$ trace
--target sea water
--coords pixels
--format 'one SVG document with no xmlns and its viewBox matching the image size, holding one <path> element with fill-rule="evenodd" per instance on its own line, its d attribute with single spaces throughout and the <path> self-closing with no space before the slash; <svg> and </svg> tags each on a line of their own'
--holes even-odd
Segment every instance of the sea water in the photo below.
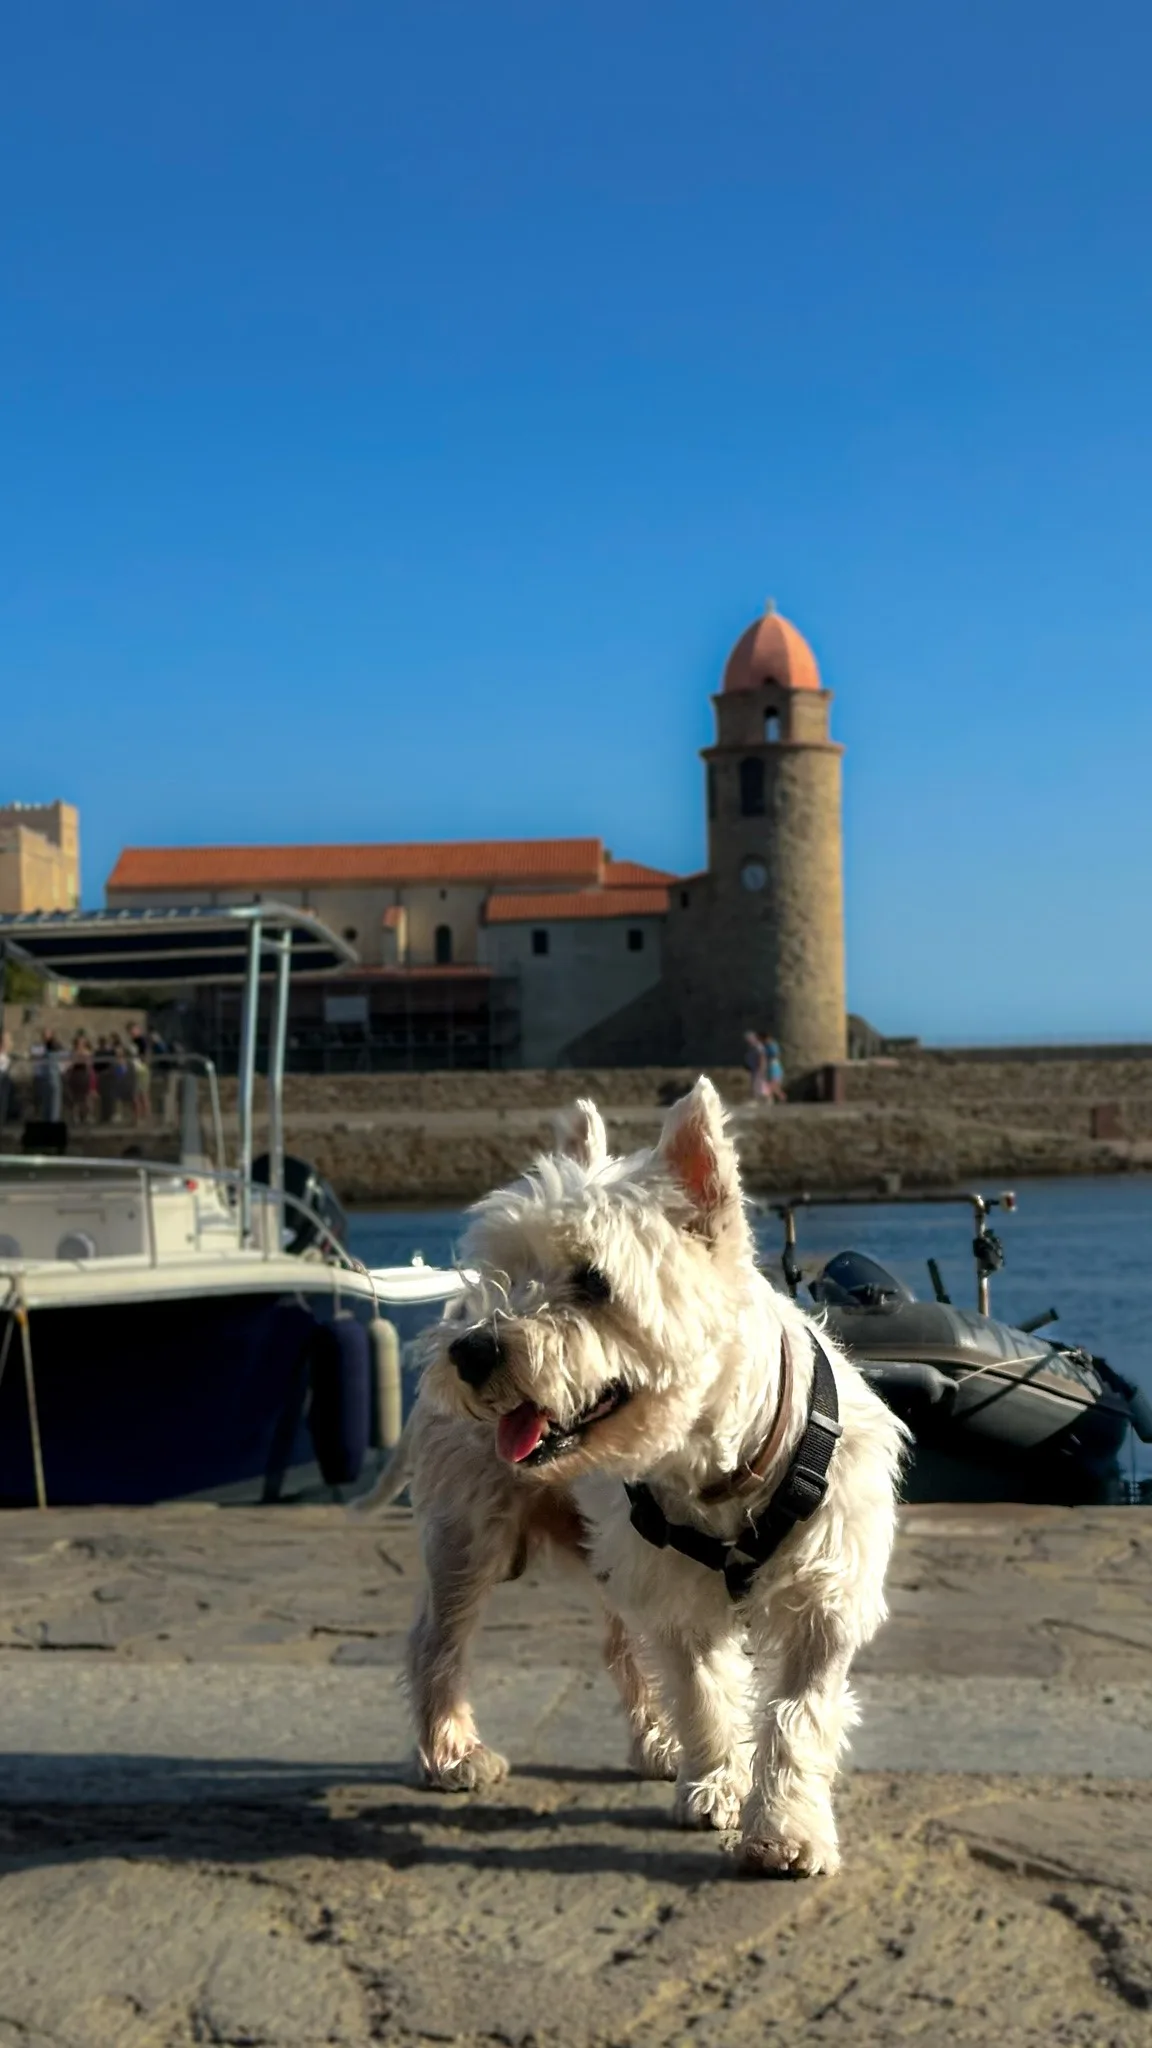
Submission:
<svg viewBox="0 0 1152 2048">
<path fill-rule="evenodd" d="M 1005 1268 L 992 1279 L 992 1314 L 1011 1323 L 1055 1306 L 1060 1318 L 1042 1334 L 1086 1347 L 1152 1393 L 1152 1175 L 1022 1182 L 1015 1213 L 994 1211 L 990 1220 L 1005 1249 Z M 805 1274 L 842 1249 L 855 1248 L 884 1264 L 923 1298 L 932 1298 L 926 1260 L 935 1257 L 947 1289 L 958 1305 L 975 1306 L 971 1211 L 961 1207 L 911 1206 L 902 1203 L 798 1210 L 798 1252 Z M 405 1264 L 418 1252 L 430 1265 L 454 1262 L 466 1222 L 462 1212 L 446 1210 L 360 1211 L 350 1220 L 350 1249 L 368 1265 Z M 762 1210 L 755 1220 L 764 1263 L 778 1261 L 783 1234 L 777 1218 Z M 1137 1445 L 1136 1470 L 1152 1476 L 1152 1447 Z"/>
</svg>

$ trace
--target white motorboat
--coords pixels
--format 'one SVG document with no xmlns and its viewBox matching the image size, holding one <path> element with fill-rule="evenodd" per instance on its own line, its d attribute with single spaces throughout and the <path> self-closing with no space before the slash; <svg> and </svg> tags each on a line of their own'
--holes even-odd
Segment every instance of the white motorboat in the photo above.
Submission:
<svg viewBox="0 0 1152 2048">
<path fill-rule="evenodd" d="M 293 969 L 317 974 L 354 963 L 354 952 L 307 911 L 265 903 L 221 908 L 0 917 L 0 951 L 68 981 L 138 986 L 241 979 L 245 992 L 238 1079 L 239 1157 L 226 1167 L 215 1077 L 204 1061 L 186 1063 L 180 1084 L 188 1096 L 206 1082 L 212 1105 L 210 1146 L 199 1137 L 199 1115 L 184 1114 L 179 1160 L 69 1156 L 62 1126 L 52 1149 L 0 1155 L 0 1505 L 143 1502 L 182 1497 L 264 1501 L 345 1494 L 368 1482 L 399 1428 L 404 1350 L 463 1285 L 457 1273 L 417 1265 L 369 1272 L 346 1252 L 339 1203 L 320 1177 L 283 1153 L 283 1086 L 289 977 Z M 262 981 L 272 981 L 267 1067 L 269 1147 L 263 1159 L 253 1158 L 258 1013 Z"/>
</svg>

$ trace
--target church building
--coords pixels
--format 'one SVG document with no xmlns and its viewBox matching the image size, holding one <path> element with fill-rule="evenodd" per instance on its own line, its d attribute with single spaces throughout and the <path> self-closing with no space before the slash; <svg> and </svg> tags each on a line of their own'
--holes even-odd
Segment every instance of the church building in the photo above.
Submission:
<svg viewBox="0 0 1152 2048">
<path fill-rule="evenodd" d="M 108 907 L 277 900 L 311 908 L 357 949 L 360 968 L 295 995 L 293 1056 L 298 1065 L 330 1067 L 567 1066 L 737 1062 L 748 1028 L 776 1037 L 790 1075 L 845 1058 L 845 1031 L 840 750 L 828 732 L 831 699 L 803 635 L 771 607 L 736 641 L 714 698 L 715 739 L 703 754 L 708 857 L 703 871 L 683 878 L 607 852 L 599 839 L 354 846 L 125 849 L 107 883 Z M 227 1000 L 214 1008 L 217 1053 L 227 1059 Z"/>
</svg>

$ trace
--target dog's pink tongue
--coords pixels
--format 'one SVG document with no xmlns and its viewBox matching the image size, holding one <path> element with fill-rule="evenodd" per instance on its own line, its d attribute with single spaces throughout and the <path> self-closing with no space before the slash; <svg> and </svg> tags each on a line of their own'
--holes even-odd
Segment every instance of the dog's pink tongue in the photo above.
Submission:
<svg viewBox="0 0 1152 2048">
<path fill-rule="evenodd" d="M 524 1402 L 514 1410 L 499 1417 L 496 1433 L 496 1447 L 500 1456 L 507 1462 L 520 1462 L 534 1451 L 547 1430 L 549 1417 L 531 1402 Z"/>
</svg>

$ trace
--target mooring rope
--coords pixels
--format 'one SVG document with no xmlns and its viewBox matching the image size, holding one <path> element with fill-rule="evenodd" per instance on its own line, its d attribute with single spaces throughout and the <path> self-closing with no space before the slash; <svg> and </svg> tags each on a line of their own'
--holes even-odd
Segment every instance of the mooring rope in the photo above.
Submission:
<svg viewBox="0 0 1152 2048">
<path fill-rule="evenodd" d="M 14 1278 L 10 1284 L 4 1307 L 9 1316 L 0 1352 L 0 1386 L 2 1384 L 12 1337 L 16 1324 L 15 1313 L 16 1283 Z"/>
<path fill-rule="evenodd" d="M 47 1503 L 41 1438 L 35 1389 L 30 1325 L 22 1286 L 18 1286 L 13 1317 L 20 1329 L 37 1502 L 39 1510 L 46 1509 Z"/>
</svg>

